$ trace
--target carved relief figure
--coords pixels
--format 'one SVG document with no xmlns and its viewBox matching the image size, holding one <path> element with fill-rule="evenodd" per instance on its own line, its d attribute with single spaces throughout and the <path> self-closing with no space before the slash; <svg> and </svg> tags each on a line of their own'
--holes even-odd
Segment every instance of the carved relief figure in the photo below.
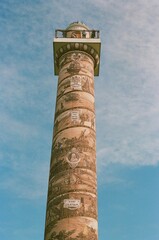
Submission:
<svg viewBox="0 0 159 240">
<path fill-rule="evenodd" d="M 61 132 L 55 136 L 54 142 L 53 144 L 54 150 L 57 149 L 59 150 L 65 148 L 70 149 L 74 147 L 76 148 L 81 146 L 87 146 L 92 148 L 95 149 L 95 134 L 93 130 L 86 128 L 80 127 L 77 129 L 73 129 L 75 128 L 69 129 L 67 129 Z"/>
<path fill-rule="evenodd" d="M 94 63 L 92 59 L 82 52 L 78 51 L 75 53 L 68 53 L 67 56 L 62 56 L 59 63 L 60 69 L 64 68 L 67 65 L 71 62 L 74 61 L 79 61 L 91 64 L 92 67 L 94 67 Z"/>
<path fill-rule="evenodd" d="M 54 177 L 51 181 L 50 179 L 48 195 L 48 200 L 50 200 L 54 198 L 56 196 L 72 191 L 76 192 L 80 191 L 84 191 L 96 194 L 96 177 L 95 173 L 89 172 L 88 171 L 83 169 L 82 171 L 78 172 L 72 172 L 68 170 L 67 172 L 65 171 L 61 172 L 58 174 L 54 175 Z"/>
<path fill-rule="evenodd" d="M 56 198 L 52 199 L 52 201 L 48 202 L 47 219 L 47 225 L 50 225 L 50 223 L 58 220 L 63 219 L 69 216 L 73 217 L 80 216 L 91 217 L 96 219 L 97 218 L 96 207 L 96 196 L 90 193 L 87 194 L 78 192 L 74 193 L 75 192 L 70 192 L 70 193 L 57 196 Z M 70 202 L 69 200 L 70 198 Z"/>
<path fill-rule="evenodd" d="M 52 155 L 50 169 L 50 180 L 55 174 L 59 174 L 63 171 L 65 171 L 65 175 L 67 170 L 72 169 L 66 160 L 66 156 L 71 149 L 71 146 L 70 148 L 66 147 L 67 148 L 59 149 L 54 149 L 54 151 Z M 78 163 L 78 167 L 81 167 L 87 169 L 88 172 L 89 168 L 91 171 L 96 172 L 96 165 L 95 152 L 95 148 L 94 150 L 92 149 L 88 146 L 81 146 L 77 144 L 76 148 L 78 149 L 78 152 L 80 156 L 80 160 Z M 79 171 L 81 172 L 79 174 L 78 171 L 76 176 L 82 175 L 80 174 L 85 174 L 84 169 Z M 76 146 L 72 145 L 72 148 Z"/>
<path fill-rule="evenodd" d="M 67 69 L 67 71 L 71 74 L 75 74 L 79 73 L 79 72 L 81 69 L 81 62 L 80 64 L 81 54 L 80 53 L 76 54 L 77 53 L 73 53 L 71 57 L 72 61 Z"/>
<path fill-rule="evenodd" d="M 66 128 L 75 126 L 86 126 L 91 128 L 95 130 L 95 115 L 93 112 L 86 109 L 82 109 L 78 108 L 77 109 L 69 110 L 65 111 L 58 116 L 55 120 L 54 127 L 54 136 L 60 131 Z"/>
<path fill-rule="evenodd" d="M 97 235 L 96 230 L 91 227 L 87 226 L 87 230 L 85 232 L 81 232 L 77 234 L 74 233 L 76 233 L 76 229 L 74 229 L 70 231 L 61 231 L 57 233 L 55 232 L 53 232 L 48 240 L 63 240 L 61 239 L 68 240 L 97 240 Z"/>
<path fill-rule="evenodd" d="M 59 73 L 59 83 L 63 81 L 63 80 L 71 75 L 80 74 L 86 75 L 92 78 L 94 77 L 94 63 L 92 59 L 87 57 L 86 55 L 79 51 L 80 52 L 75 53 L 67 54 L 68 56 L 66 57 L 70 59 L 64 63 L 62 58 L 61 61 L 63 63 L 59 65 L 61 65 L 61 69 Z"/>
<path fill-rule="evenodd" d="M 75 90 L 81 91 L 85 91 L 91 93 L 93 96 L 94 94 L 94 83 L 92 79 L 86 75 L 75 75 L 68 77 L 61 82 L 58 87 L 58 97 L 59 99 L 62 95 L 67 93 L 68 92 Z"/>
<path fill-rule="evenodd" d="M 93 111 L 94 109 L 94 97 L 91 95 L 85 92 L 71 92 L 61 97 L 57 102 L 56 107 L 56 112 L 55 117 L 56 119 L 59 115 L 60 114 L 65 111 L 74 108 L 84 108 L 89 109 Z"/>
<path fill-rule="evenodd" d="M 80 160 L 80 156 L 76 148 L 72 148 L 70 152 L 68 153 L 66 157 L 66 161 L 67 161 L 71 168 L 75 168 L 78 164 Z"/>
</svg>

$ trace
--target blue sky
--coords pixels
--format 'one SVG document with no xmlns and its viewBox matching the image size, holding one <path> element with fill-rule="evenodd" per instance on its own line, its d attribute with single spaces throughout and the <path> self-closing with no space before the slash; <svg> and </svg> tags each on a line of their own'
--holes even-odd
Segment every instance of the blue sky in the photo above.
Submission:
<svg viewBox="0 0 159 240">
<path fill-rule="evenodd" d="M 1 57 L 0 62 L 1 83 L 0 92 L 0 106 L 1 110 L 0 123 L 0 219 L 0 238 L 4 240 L 43 240 L 46 202 L 53 124 L 56 95 L 57 78 L 53 73 L 53 62 L 52 43 L 55 29 L 60 28 L 64 29 L 73 21 L 84 21 L 90 28 L 99 29 L 101 33 L 102 48 L 100 68 L 100 76 L 95 78 L 97 138 L 98 197 L 99 213 L 99 240 L 159 240 L 159 234 L 159 134 L 159 40 L 159 0 L 97 0 L 57 0 L 26 0 L 0 0 L 0 53 Z"/>
</svg>

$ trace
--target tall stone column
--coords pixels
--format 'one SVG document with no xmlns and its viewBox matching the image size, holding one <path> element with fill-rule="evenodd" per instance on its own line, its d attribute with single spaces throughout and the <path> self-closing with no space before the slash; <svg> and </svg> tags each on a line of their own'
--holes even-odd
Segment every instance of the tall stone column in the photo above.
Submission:
<svg viewBox="0 0 159 240">
<path fill-rule="evenodd" d="M 76 42 L 64 44 L 56 54 L 56 64 L 58 64 L 59 74 L 55 117 L 54 124 L 54 130 L 52 148 L 47 205 L 45 233 L 45 240 L 52 240 L 56 239 L 63 240 L 76 239 L 97 240 L 97 192 L 96 169 L 96 145 L 95 122 L 94 91 L 94 70 L 98 62 L 97 54 L 93 55 L 95 50 L 86 44 Z"/>
</svg>

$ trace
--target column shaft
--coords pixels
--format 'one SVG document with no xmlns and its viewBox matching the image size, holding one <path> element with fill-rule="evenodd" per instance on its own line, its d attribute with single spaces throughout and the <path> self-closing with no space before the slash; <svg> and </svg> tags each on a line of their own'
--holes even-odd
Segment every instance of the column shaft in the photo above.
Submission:
<svg viewBox="0 0 159 240">
<path fill-rule="evenodd" d="M 66 240 L 81 239 L 97 240 L 97 216 L 96 173 L 96 146 L 95 123 L 94 92 L 94 59 L 88 54 L 81 51 L 75 51 L 66 53 L 59 58 L 59 73 L 56 109 L 54 124 L 54 129 L 50 170 L 49 185 L 47 205 L 45 236 L 45 240 L 64 239 Z"/>
</svg>

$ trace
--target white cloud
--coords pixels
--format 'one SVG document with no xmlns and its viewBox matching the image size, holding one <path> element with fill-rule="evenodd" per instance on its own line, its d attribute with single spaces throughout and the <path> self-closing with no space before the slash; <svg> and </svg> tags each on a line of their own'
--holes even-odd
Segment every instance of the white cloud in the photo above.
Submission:
<svg viewBox="0 0 159 240">
<path fill-rule="evenodd" d="M 102 0 L 72 1 L 58 1 L 48 0 L 47 3 L 29 4 L 20 3 L 18 7 L 13 1 L 10 10 L 8 5 L 3 2 L 3 8 L 7 8 L 12 14 L 14 21 L 1 17 L 3 33 L 0 37 L 3 47 L 1 51 L 3 61 L 0 65 L 2 82 L 1 87 L 1 98 L 2 110 L 1 121 L 2 131 L 1 136 L 3 143 L 8 141 L 8 149 L 11 141 L 21 157 L 23 150 L 30 151 L 30 145 L 35 145 L 42 135 L 48 147 L 48 139 L 51 135 L 52 118 L 55 104 L 57 77 L 53 77 L 52 48 L 52 41 L 55 28 L 65 28 L 70 22 L 79 20 L 83 21 L 92 28 L 100 29 L 102 42 L 101 67 L 101 73 L 96 82 L 97 130 L 98 156 L 99 166 L 106 166 L 111 163 L 117 163 L 130 166 L 156 165 L 159 161 L 158 147 L 159 117 L 159 110 L 158 106 L 159 98 L 158 66 L 159 60 L 158 46 L 159 32 L 158 28 L 159 16 L 159 5 L 157 0 L 116 1 L 112 0 L 106 1 Z M 8 180 L 5 186 L 9 189 L 14 188 L 22 196 L 40 197 L 42 193 L 35 190 L 38 184 L 42 184 L 43 166 L 39 170 L 42 174 L 34 176 L 35 165 L 29 163 L 33 160 L 28 161 L 24 156 L 26 163 L 22 161 L 20 169 L 25 172 L 23 180 L 20 171 L 14 169 L 15 176 L 13 181 Z M 23 187 L 29 178 L 33 184 L 35 193 L 27 187 Z M 121 181 L 110 173 L 108 181 Z M 39 164 L 48 166 L 48 153 L 46 164 L 42 158 Z M 38 155 L 35 155 L 35 162 L 39 162 Z M 3 148 L 2 157 L 6 156 Z M 24 171 L 27 168 L 31 175 Z M 19 162 L 13 162 L 18 166 Z M 11 164 L 10 160 L 7 164 Z"/>
<path fill-rule="evenodd" d="M 159 84 L 158 79 L 159 71 L 158 67 L 159 59 L 158 45 L 159 33 L 158 27 L 159 13 L 159 5 L 157 1 L 137 1 L 133 2 L 113 1 L 109 1 L 109 7 L 107 2 L 101 1 L 99 8 L 103 11 L 107 12 L 111 9 L 112 18 L 108 13 L 109 17 L 105 21 L 106 29 L 102 38 L 104 42 L 102 48 L 103 62 L 101 62 L 101 71 L 102 75 L 96 81 L 96 95 L 97 117 L 97 134 L 98 152 L 97 156 L 101 166 L 113 163 L 119 163 L 131 166 L 157 165 L 159 162 L 159 154 L 158 149 L 159 139 L 158 135 L 159 131 L 159 109 L 158 105 L 159 99 Z M 117 17 L 113 19 L 114 14 Z"/>
</svg>

